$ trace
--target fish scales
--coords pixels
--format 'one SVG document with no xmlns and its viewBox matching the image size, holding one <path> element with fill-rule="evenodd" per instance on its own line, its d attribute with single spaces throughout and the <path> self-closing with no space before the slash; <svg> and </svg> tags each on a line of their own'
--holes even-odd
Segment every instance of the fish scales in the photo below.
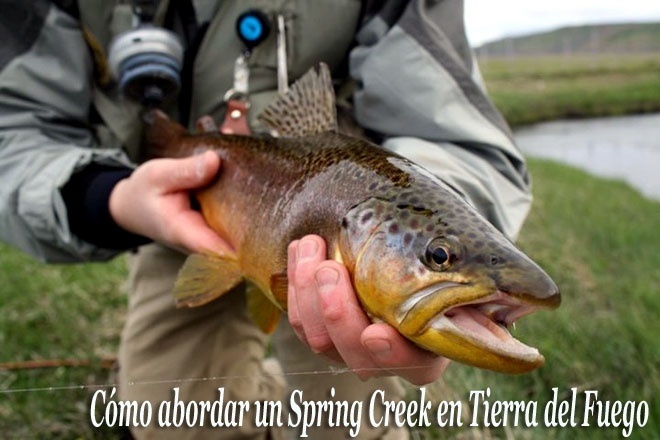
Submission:
<svg viewBox="0 0 660 440">
<path fill-rule="evenodd" d="M 202 135 L 181 138 L 181 142 L 202 145 L 217 151 L 222 160 L 222 170 L 215 184 L 197 194 L 205 219 L 236 249 L 250 271 L 277 273 L 283 271 L 286 261 L 286 249 L 289 242 L 306 234 L 315 233 L 323 235 L 331 244 L 336 243 L 342 219 L 349 209 L 372 197 L 395 200 L 398 188 L 409 187 L 415 179 L 408 171 L 399 168 L 391 163 L 391 154 L 362 140 L 335 133 L 325 133 L 302 139 L 286 138 L 251 138 L 234 136 Z M 259 257 L 259 267 L 254 267 L 246 261 Z M 264 276 L 249 273 L 253 278 L 268 279 Z M 261 231 L 278 231 L 265 237 Z"/>
<path fill-rule="evenodd" d="M 543 364 L 543 355 L 513 338 L 506 328 L 518 318 L 540 308 L 553 308 L 559 305 L 559 291 L 548 275 L 436 176 L 408 160 L 366 141 L 335 132 L 335 121 L 324 122 L 330 107 L 324 100 L 335 98 L 327 91 L 312 91 L 319 99 L 322 116 L 316 115 L 308 97 L 301 109 L 295 97 L 302 91 L 309 97 L 309 87 L 327 86 L 329 74 L 323 69 L 311 72 L 293 86 L 283 103 L 279 101 L 265 111 L 264 121 L 283 137 L 248 137 L 213 134 L 190 135 L 160 113 L 152 117 L 150 144 L 155 151 L 166 151 L 168 156 L 185 155 L 201 146 L 218 151 L 223 166 L 215 182 L 196 194 L 204 217 L 211 227 L 233 247 L 233 255 L 192 255 L 183 267 L 174 292 L 179 304 L 196 306 L 217 298 L 244 279 L 253 282 L 265 296 L 253 293 L 247 300 L 252 314 L 263 330 L 272 330 L 286 304 L 286 268 L 288 243 L 307 234 L 319 234 L 328 242 L 328 256 L 346 265 L 364 311 L 375 321 L 387 322 L 416 344 L 435 353 L 476 366 L 511 373 L 526 372 Z M 307 114 L 315 116 L 307 123 Z M 315 80 L 305 82 L 311 74 Z"/>
</svg>

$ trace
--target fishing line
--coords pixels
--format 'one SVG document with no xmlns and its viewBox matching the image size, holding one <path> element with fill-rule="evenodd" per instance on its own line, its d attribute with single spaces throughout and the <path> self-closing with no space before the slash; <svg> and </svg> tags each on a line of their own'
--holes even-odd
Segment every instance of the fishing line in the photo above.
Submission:
<svg viewBox="0 0 660 440">
<path fill-rule="evenodd" d="M 368 368 L 350 369 L 347 367 L 331 367 L 326 370 L 319 370 L 284 373 L 267 373 L 260 375 L 239 375 L 213 376 L 197 378 L 171 379 L 136 381 L 128 381 L 127 386 L 174 384 L 217 381 L 236 380 L 241 380 L 255 378 L 261 378 L 265 376 L 279 376 L 286 377 L 327 374 L 336 375 L 349 373 L 386 371 L 388 372 L 427 368 L 427 365 L 420 365 L 392 368 L 384 368 L 378 367 Z M 43 387 L 23 388 L 0 390 L 0 395 L 34 392 L 41 392 L 64 391 L 107 388 L 116 387 L 120 385 L 117 383 L 108 383 L 104 384 L 100 384 L 57 386 Z"/>
</svg>

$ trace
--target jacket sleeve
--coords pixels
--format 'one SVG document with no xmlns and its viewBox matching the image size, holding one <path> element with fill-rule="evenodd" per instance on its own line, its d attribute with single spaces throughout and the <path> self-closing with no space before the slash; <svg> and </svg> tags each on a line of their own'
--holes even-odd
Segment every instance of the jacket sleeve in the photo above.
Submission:
<svg viewBox="0 0 660 440">
<path fill-rule="evenodd" d="M 0 234 L 2 239 L 43 261 L 67 262 L 108 259 L 119 251 L 99 247 L 74 235 L 71 231 L 63 189 L 75 174 L 87 169 L 92 165 L 105 170 L 130 169 L 132 164 L 120 149 L 100 149 L 88 120 L 93 91 L 91 59 L 77 20 L 45 0 L 30 1 L 7 1 L 2 4 L 11 4 L 0 18 L 0 38 L 3 46 L 0 50 L 0 189 Z"/>
<path fill-rule="evenodd" d="M 389 0 L 381 2 L 368 2 L 365 18 L 357 36 L 358 44 L 350 55 L 350 73 L 358 85 L 354 95 L 355 116 L 359 124 L 383 137 L 383 146 L 404 156 L 425 167 L 458 192 L 500 230 L 512 239 L 516 237 L 528 212 L 531 200 L 529 179 L 524 159 L 514 143 L 508 126 L 486 95 L 478 68 L 464 32 L 463 17 L 463 1 L 457 0 L 422 1 Z M 379 5 L 374 10 L 368 3 Z"/>
</svg>

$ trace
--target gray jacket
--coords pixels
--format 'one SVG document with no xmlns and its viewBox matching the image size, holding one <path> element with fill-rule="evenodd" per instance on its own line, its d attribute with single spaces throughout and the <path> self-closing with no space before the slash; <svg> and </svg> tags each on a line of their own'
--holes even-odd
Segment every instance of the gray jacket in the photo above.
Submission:
<svg viewBox="0 0 660 440">
<path fill-rule="evenodd" d="M 190 120 L 207 113 L 219 119 L 225 110 L 221 95 L 231 86 L 233 63 L 242 46 L 234 34 L 234 21 L 239 13 L 251 7 L 262 7 L 268 14 L 283 13 L 287 20 L 290 79 L 298 76 L 322 59 L 337 73 L 347 58 L 349 75 L 356 81 L 352 99 L 354 115 L 360 125 L 382 137 L 383 146 L 418 162 L 454 188 L 509 237 L 515 238 L 530 207 L 529 181 L 523 157 L 514 144 L 507 125 L 485 95 L 479 72 L 464 34 L 462 0 L 408 1 L 307 0 L 289 1 L 194 0 L 199 21 L 211 20 L 195 64 Z M 133 167 L 139 150 L 139 108 L 118 98 L 116 90 L 98 86 L 99 63 L 95 63 L 81 29 L 81 22 L 102 48 L 106 47 L 113 35 L 125 30 L 127 5 L 120 1 L 86 0 L 77 14 L 49 0 L 31 2 L 4 0 L 7 9 L 0 20 L 0 136 L 0 238 L 42 260 L 65 262 L 107 259 L 119 251 L 99 248 L 71 234 L 61 191 L 72 175 L 93 163 Z M 276 94 L 275 36 L 271 36 L 251 56 L 250 89 L 253 93 L 252 117 Z"/>
</svg>

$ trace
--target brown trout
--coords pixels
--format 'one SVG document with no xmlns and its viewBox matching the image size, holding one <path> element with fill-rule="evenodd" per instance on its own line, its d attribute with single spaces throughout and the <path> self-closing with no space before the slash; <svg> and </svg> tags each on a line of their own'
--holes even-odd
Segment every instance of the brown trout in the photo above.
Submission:
<svg viewBox="0 0 660 440">
<path fill-rule="evenodd" d="M 199 147 L 214 149 L 222 159 L 221 171 L 213 184 L 195 194 L 203 215 L 210 226 L 233 247 L 235 252 L 223 255 L 192 254 L 179 274 L 174 293 L 178 306 L 198 306 L 215 299 L 246 279 L 259 289 L 248 289 L 248 307 L 256 323 L 265 331 L 272 331 L 286 305 L 287 244 L 307 234 L 319 234 L 327 241 L 329 257 L 344 264 L 351 275 L 355 291 L 366 313 L 375 322 L 385 321 L 417 345 L 432 352 L 474 366 L 509 373 L 524 373 L 542 365 L 545 359 L 537 350 L 514 339 L 507 329 L 515 320 L 540 308 L 556 308 L 560 302 L 559 290 L 547 274 L 437 177 L 412 162 L 367 141 L 337 133 L 333 88 L 327 68 L 323 64 L 318 72 L 314 68 L 260 115 L 262 122 L 278 132 L 278 136 L 249 137 L 209 133 L 193 135 L 161 113 L 151 113 L 148 146 L 166 156 L 186 156 Z"/>
</svg>

